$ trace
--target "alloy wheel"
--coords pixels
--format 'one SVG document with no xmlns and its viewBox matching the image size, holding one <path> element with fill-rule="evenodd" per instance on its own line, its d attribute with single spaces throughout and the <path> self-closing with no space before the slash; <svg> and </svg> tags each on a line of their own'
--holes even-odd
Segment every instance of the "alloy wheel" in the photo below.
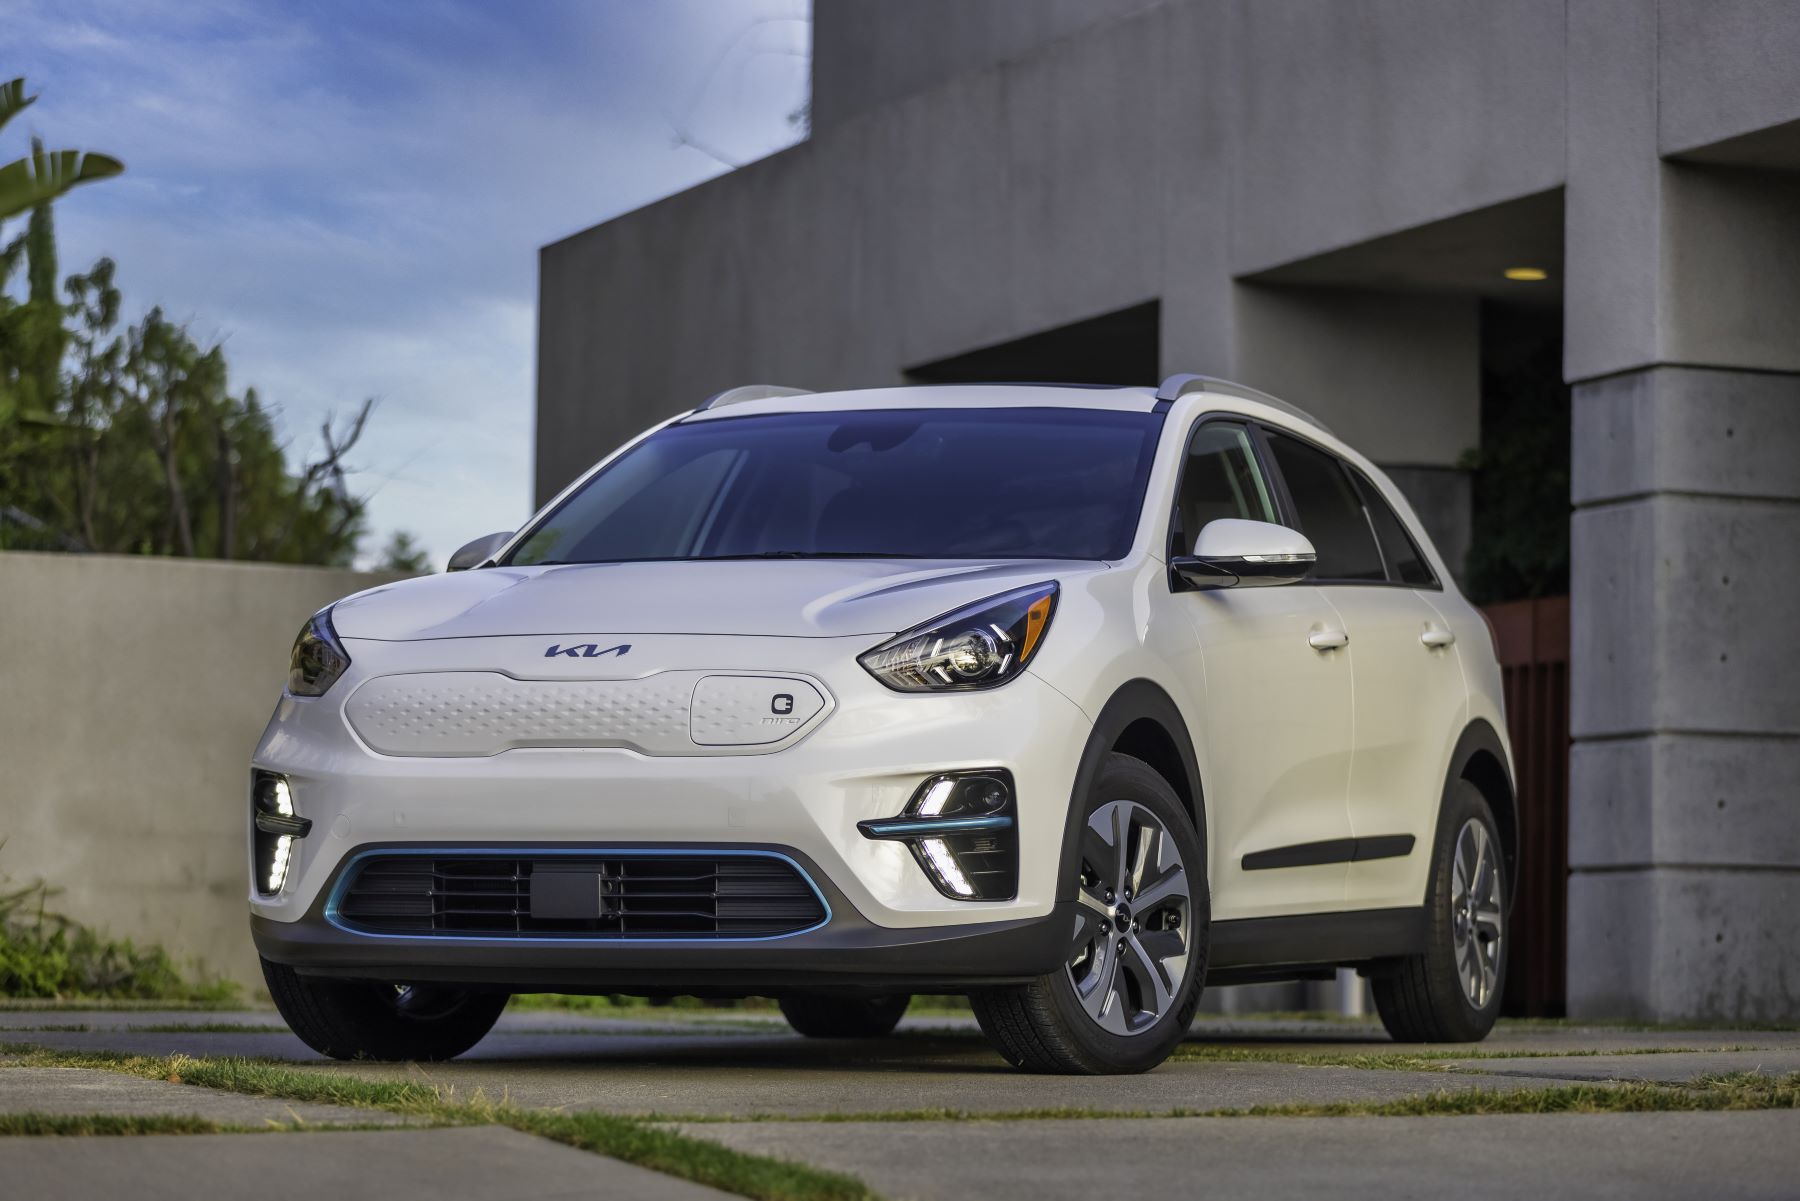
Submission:
<svg viewBox="0 0 1800 1201">
<path fill-rule="evenodd" d="M 1466 999 L 1477 1009 L 1484 1009 L 1490 1002 L 1498 983 L 1504 916 L 1499 858 L 1485 824 L 1472 818 L 1463 824 L 1456 841 L 1452 867 L 1452 937 L 1457 969 Z"/>
<path fill-rule="evenodd" d="M 1115 1035 L 1135 1035 L 1151 1029 L 1174 1007 L 1186 972 L 1193 937 L 1188 874 L 1175 840 L 1154 812 L 1135 801 L 1117 800 L 1101 805 L 1090 817 L 1082 833 L 1078 898 L 1080 904 L 1067 971 L 1080 1006 L 1097 1025 Z"/>
</svg>

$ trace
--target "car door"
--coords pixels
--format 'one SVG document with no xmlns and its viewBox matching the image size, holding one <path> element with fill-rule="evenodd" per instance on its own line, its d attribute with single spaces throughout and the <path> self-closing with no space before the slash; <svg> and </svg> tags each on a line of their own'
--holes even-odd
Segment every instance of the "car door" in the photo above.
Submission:
<svg viewBox="0 0 1800 1201">
<path fill-rule="evenodd" d="M 1321 551 L 1312 578 L 1343 619 L 1354 688 L 1354 747 L 1347 796 L 1353 848 L 1346 881 L 1346 909 L 1385 908 L 1421 903 L 1443 781 L 1443 761 L 1464 719 L 1466 691 L 1452 633 L 1426 597 L 1442 587 L 1390 502 L 1370 478 L 1329 451 L 1272 430 L 1265 435 L 1299 527 Z"/>
<path fill-rule="evenodd" d="M 1342 905 L 1347 871 L 1344 857 L 1318 853 L 1351 837 L 1346 801 L 1352 748 L 1351 674 L 1345 653 L 1330 646 L 1341 630 L 1338 616 L 1318 589 L 1307 585 L 1193 590 L 1172 577 L 1171 601 L 1193 625 L 1193 650 L 1176 669 L 1203 676 L 1204 708 L 1196 735 L 1207 747 L 1206 799 L 1212 821 L 1213 918 L 1219 920 L 1338 910 Z M 1221 517 L 1280 522 L 1277 496 L 1247 422 L 1212 418 L 1199 423 L 1190 438 L 1171 522 L 1171 554 L 1187 552 L 1204 523 Z"/>
</svg>

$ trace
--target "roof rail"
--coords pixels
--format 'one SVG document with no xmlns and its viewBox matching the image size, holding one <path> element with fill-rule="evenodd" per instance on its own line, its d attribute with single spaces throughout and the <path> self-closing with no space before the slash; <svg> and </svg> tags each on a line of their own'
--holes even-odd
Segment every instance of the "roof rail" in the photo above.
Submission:
<svg viewBox="0 0 1800 1201">
<path fill-rule="evenodd" d="M 1328 434 L 1332 432 L 1322 421 L 1298 406 L 1254 388 L 1218 378 L 1188 373 L 1178 373 L 1166 377 L 1159 386 L 1156 395 L 1159 402 L 1171 402 L 1189 394 L 1202 392 L 1252 401 L 1267 405 L 1307 421 Z"/>
<path fill-rule="evenodd" d="M 810 390 L 776 385 L 750 384 L 735 387 L 716 393 L 695 408 L 697 412 L 755 400 L 789 397 L 810 394 Z"/>
</svg>

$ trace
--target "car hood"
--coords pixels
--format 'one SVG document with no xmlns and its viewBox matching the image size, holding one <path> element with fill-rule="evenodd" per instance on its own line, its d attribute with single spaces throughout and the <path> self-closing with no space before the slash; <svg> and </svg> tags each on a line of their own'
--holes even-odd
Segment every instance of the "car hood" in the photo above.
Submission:
<svg viewBox="0 0 1800 1201">
<path fill-rule="evenodd" d="M 655 562 L 488 568 L 413 579 L 372 589 L 338 602 L 331 614 L 340 637 L 392 640 L 524 635 L 691 634 L 812 637 L 891 634 L 978 599 L 1027 584 L 1107 570 L 1103 563 L 1056 560 L 1012 560 L 993 562 L 861 559 Z"/>
</svg>

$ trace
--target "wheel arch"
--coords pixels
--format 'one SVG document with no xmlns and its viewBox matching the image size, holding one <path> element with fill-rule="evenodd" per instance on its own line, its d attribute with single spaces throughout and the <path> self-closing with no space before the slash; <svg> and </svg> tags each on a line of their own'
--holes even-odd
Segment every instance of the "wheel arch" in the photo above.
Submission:
<svg viewBox="0 0 1800 1201">
<path fill-rule="evenodd" d="M 1509 907 L 1514 901 L 1519 870 L 1521 832 L 1515 785 L 1510 772 L 1504 744 L 1492 725 L 1478 717 L 1465 727 L 1452 754 L 1445 784 L 1445 801 L 1456 782 L 1466 780 L 1480 792 L 1492 811 L 1497 825 L 1507 870 L 1507 898 Z"/>
<path fill-rule="evenodd" d="M 1203 854 L 1209 845 L 1204 794 L 1198 762 L 1189 730 L 1178 706 L 1162 687 L 1141 677 L 1127 682 L 1114 691 L 1096 718 L 1078 765 L 1065 814 L 1065 826 L 1056 898 L 1061 903 L 1076 899 L 1073 866 L 1078 847 L 1080 824 L 1076 815 L 1109 754 L 1120 753 L 1140 759 L 1163 776 L 1188 812 L 1201 839 Z"/>
</svg>

